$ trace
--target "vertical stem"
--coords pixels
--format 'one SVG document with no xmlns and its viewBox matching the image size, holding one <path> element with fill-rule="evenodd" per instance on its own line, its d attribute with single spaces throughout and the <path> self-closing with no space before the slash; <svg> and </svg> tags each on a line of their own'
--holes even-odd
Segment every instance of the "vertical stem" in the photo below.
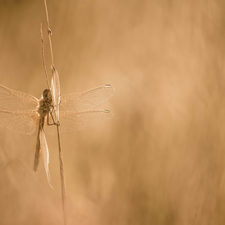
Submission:
<svg viewBox="0 0 225 225">
<path fill-rule="evenodd" d="M 61 148 L 60 137 L 59 130 L 59 126 L 60 126 L 58 122 L 57 125 L 57 129 L 58 139 L 59 153 L 60 169 L 61 183 L 62 199 L 63 209 L 64 223 L 65 225 L 67 224 L 66 215 L 66 189 L 64 172 L 63 155 Z"/>
<path fill-rule="evenodd" d="M 45 8 L 46 12 L 47 24 L 48 28 L 47 29 L 49 41 L 50 48 L 51 58 L 52 63 L 51 68 L 51 70 L 54 65 L 53 52 L 53 51 L 51 39 L 52 32 L 50 28 L 49 18 L 48 13 L 47 4 L 46 0 L 44 0 Z"/>
<path fill-rule="evenodd" d="M 48 87 L 48 89 L 50 89 L 50 85 L 49 84 L 47 71 L 45 61 L 44 45 L 43 33 L 42 28 L 42 22 L 41 25 L 41 29 L 40 27 L 41 37 L 42 51 L 42 57 L 44 70 L 45 74 Z"/>
<path fill-rule="evenodd" d="M 65 180 L 64 171 L 63 156 L 61 148 L 60 138 L 59 127 L 60 125 L 58 121 L 57 122 L 57 130 L 58 140 L 59 152 L 60 170 L 61 183 L 62 199 L 63 210 L 64 224 L 65 225 L 67 224 L 66 215 L 66 193 Z M 51 63 L 52 76 L 54 72 L 55 71 L 53 55 L 53 51 L 51 38 L 52 32 L 50 28 L 49 18 L 48 13 L 47 4 L 46 0 L 44 0 L 46 14 L 47 24 L 48 28 L 47 29 L 49 41 L 51 57 L 52 65 Z"/>
</svg>

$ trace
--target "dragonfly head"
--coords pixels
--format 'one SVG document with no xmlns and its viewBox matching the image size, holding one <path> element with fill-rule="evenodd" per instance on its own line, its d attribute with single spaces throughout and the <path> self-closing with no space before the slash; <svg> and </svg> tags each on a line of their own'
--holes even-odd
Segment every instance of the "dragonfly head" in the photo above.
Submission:
<svg viewBox="0 0 225 225">
<path fill-rule="evenodd" d="M 46 100 L 52 100 L 52 97 L 50 89 L 45 89 L 43 92 L 43 99 Z"/>
</svg>

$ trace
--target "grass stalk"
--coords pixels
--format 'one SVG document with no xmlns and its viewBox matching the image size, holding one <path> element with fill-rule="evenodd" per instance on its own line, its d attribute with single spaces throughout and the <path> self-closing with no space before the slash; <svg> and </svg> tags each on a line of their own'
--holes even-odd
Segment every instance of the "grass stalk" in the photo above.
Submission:
<svg viewBox="0 0 225 225">
<path fill-rule="evenodd" d="M 68 224 L 67 223 L 67 219 L 66 214 L 67 216 L 66 203 L 66 192 L 65 177 L 64 168 L 63 157 L 62 148 L 61 150 L 60 134 L 59 130 L 60 124 L 58 120 L 56 124 L 57 128 L 58 146 L 59 150 L 59 154 L 60 170 L 61 185 L 62 199 L 63 213 L 64 225 Z M 52 42 L 51 40 L 52 32 L 50 28 L 49 18 L 47 4 L 46 0 L 44 0 L 45 10 L 46 11 L 47 27 L 48 36 L 50 48 L 51 60 L 51 66 L 52 74 L 53 74 L 55 70 L 53 54 Z M 44 52 L 44 48 L 42 48 L 42 52 Z M 43 41 L 43 36 L 42 39 Z M 47 72 L 46 73 L 47 75 Z"/>
</svg>

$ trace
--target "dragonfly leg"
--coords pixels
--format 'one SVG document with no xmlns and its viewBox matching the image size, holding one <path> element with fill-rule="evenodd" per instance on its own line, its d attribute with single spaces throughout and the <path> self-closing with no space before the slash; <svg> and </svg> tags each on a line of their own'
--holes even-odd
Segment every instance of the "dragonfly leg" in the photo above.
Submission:
<svg viewBox="0 0 225 225">
<path fill-rule="evenodd" d="M 50 112 L 51 117 L 53 122 L 54 123 L 50 124 L 49 119 L 49 113 L 47 116 L 47 123 L 49 126 L 54 125 L 59 125 L 59 121 L 58 123 L 55 122 L 52 112 Z"/>
<path fill-rule="evenodd" d="M 53 111 L 50 112 L 53 122 L 53 124 L 57 126 L 58 125 L 60 125 L 59 121 L 57 122 L 55 122 L 52 112 Z"/>
<path fill-rule="evenodd" d="M 49 114 L 47 114 L 47 123 L 50 127 L 52 125 L 56 125 L 56 124 L 53 117 L 52 112 L 50 112 L 52 120 L 53 120 L 53 123 L 50 123 L 49 120 Z"/>
</svg>

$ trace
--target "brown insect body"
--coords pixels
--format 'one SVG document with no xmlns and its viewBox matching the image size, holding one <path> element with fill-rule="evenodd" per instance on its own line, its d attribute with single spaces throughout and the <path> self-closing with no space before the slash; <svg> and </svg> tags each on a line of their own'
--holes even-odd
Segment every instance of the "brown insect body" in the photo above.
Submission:
<svg viewBox="0 0 225 225">
<path fill-rule="evenodd" d="M 41 143 L 40 132 L 44 132 L 44 125 L 46 116 L 49 116 L 49 114 L 52 110 L 53 106 L 52 105 L 52 100 L 51 93 L 49 89 L 45 89 L 43 93 L 43 97 L 41 100 L 40 98 L 38 110 L 39 118 L 38 132 L 37 139 L 35 156 L 34 163 L 33 171 L 36 173 L 40 159 L 41 153 Z"/>
</svg>

